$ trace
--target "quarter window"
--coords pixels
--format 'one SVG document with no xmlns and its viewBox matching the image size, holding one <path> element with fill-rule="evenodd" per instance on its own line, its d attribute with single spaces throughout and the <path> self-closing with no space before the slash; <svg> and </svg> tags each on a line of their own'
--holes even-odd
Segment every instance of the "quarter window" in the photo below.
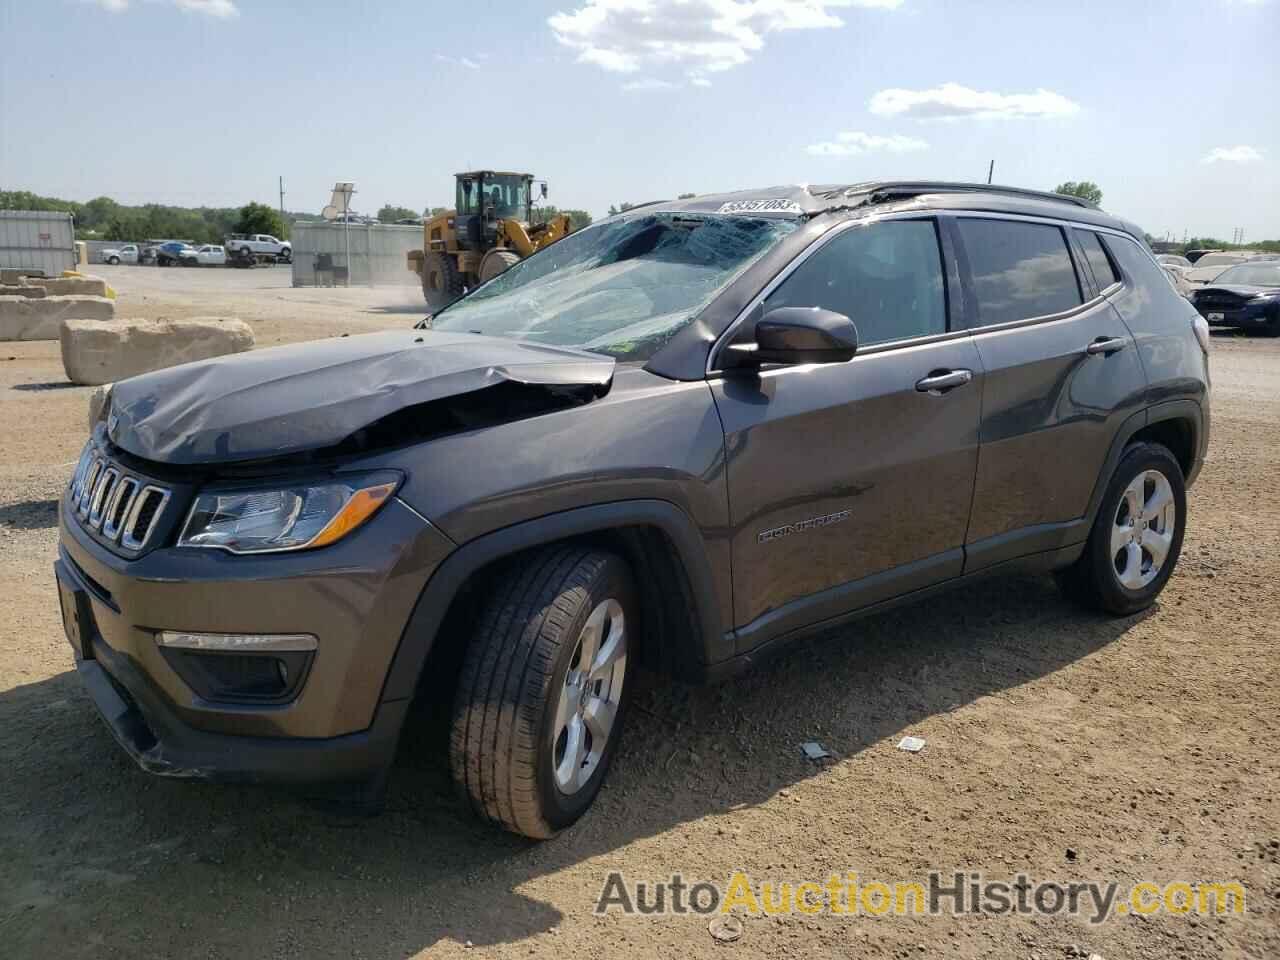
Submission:
<svg viewBox="0 0 1280 960">
<path fill-rule="evenodd" d="M 1099 290 L 1103 290 L 1120 280 L 1096 233 L 1078 229 L 1074 231 L 1083 250 Z"/>
<path fill-rule="evenodd" d="M 820 307 L 846 315 L 855 323 L 860 344 L 868 345 L 946 332 L 946 301 L 941 258 L 935 224 L 932 220 L 892 220 L 844 230 L 809 257 L 766 299 L 765 310 L 783 307 Z"/>
<path fill-rule="evenodd" d="M 1062 229 L 1054 225 L 1018 221 L 961 218 L 958 225 L 970 265 L 979 325 L 985 326 L 1064 312 L 1082 303 L 1081 290 Z"/>
</svg>

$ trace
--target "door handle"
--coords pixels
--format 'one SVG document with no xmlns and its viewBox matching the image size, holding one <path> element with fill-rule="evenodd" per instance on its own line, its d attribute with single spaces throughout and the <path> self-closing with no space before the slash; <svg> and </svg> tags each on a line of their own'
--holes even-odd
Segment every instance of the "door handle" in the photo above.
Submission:
<svg viewBox="0 0 1280 960">
<path fill-rule="evenodd" d="M 1116 352 L 1126 347 L 1128 342 L 1126 338 L 1116 338 L 1100 337 L 1088 345 L 1086 349 L 1087 353 L 1093 355 L 1100 354 L 1105 355 L 1109 355 Z"/>
<path fill-rule="evenodd" d="M 966 369 L 961 369 L 952 371 L 937 371 L 920 380 L 916 384 L 916 391 L 925 392 L 935 395 L 941 395 L 945 392 L 968 383 L 973 379 L 973 371 Z"/>
</svg>

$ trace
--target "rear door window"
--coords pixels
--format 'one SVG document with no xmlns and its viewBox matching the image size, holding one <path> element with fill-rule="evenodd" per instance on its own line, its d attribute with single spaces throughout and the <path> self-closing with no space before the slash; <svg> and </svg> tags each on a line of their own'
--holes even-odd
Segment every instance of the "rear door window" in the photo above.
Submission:
<svg viewBox="0 0 1280 960">
<path fill-rule="evenodd" d="M 1105 251 L 1097 234 L 1091 231 L 1076 229 L 1074 232 L 1083 250 L 1099 291 L 1104 290 L 1121 279 Z"/>
<path fill-rule="evenodd" d="M 844 230 L 803 261 L 766 300 L 765 310 L 783 307 L 818 307 L 844 314 L 854 321 L 860 345 L 870 345 L 946 332 L 947 325 L 946 294 L 936 226 L 934 220 L 889 220 Z"/>
<path fill-rule="evenodd" d="M 1083 302 L 1080 286 L 1062 229 L 1057 225 L 1008 220 L 959 218 L 957 224 L 969 262 L 979 325 L 986 326 L 1060 313 L 1074 308 Z"/>
</svg>

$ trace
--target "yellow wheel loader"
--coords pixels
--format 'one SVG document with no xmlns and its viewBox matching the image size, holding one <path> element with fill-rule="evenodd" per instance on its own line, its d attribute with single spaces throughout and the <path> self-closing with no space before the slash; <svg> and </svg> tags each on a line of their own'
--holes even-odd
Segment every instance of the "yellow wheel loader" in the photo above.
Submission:
<svg viewBox="0 0 1280 960">
<path fill-rule="evenodd" d="M 562 213 L 545 222 L 533 223 L 533 189 L 535 181 L 531 174 L 483 170 L 456 174 L 456 209 L 431 218 L 424 225 L 424 247 L 407 253 L 408 268 L 419 275 L 428 307 L 438 310 L 469 289 L 500 274 L 510 266 L 571 232 L 570 218 Z M 541 196 L 546 198 L 546 183 L 541 183 Z"/>
</svg>

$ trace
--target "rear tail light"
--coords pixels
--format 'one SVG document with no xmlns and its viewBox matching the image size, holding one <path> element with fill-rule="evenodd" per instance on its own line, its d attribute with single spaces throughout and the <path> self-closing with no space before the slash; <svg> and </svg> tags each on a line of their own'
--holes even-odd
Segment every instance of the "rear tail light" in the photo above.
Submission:
<svg viewBox="0 0 1280 960">
<path fill-rule="evenodd" d="M 1192 320 L 1192 324 L 1193 330 L 1203 352 L 1207 355 L 1210 350 L 1210 329 L 1208 324 L 1204 317 L 1197 313 Z"/>
</svg>

